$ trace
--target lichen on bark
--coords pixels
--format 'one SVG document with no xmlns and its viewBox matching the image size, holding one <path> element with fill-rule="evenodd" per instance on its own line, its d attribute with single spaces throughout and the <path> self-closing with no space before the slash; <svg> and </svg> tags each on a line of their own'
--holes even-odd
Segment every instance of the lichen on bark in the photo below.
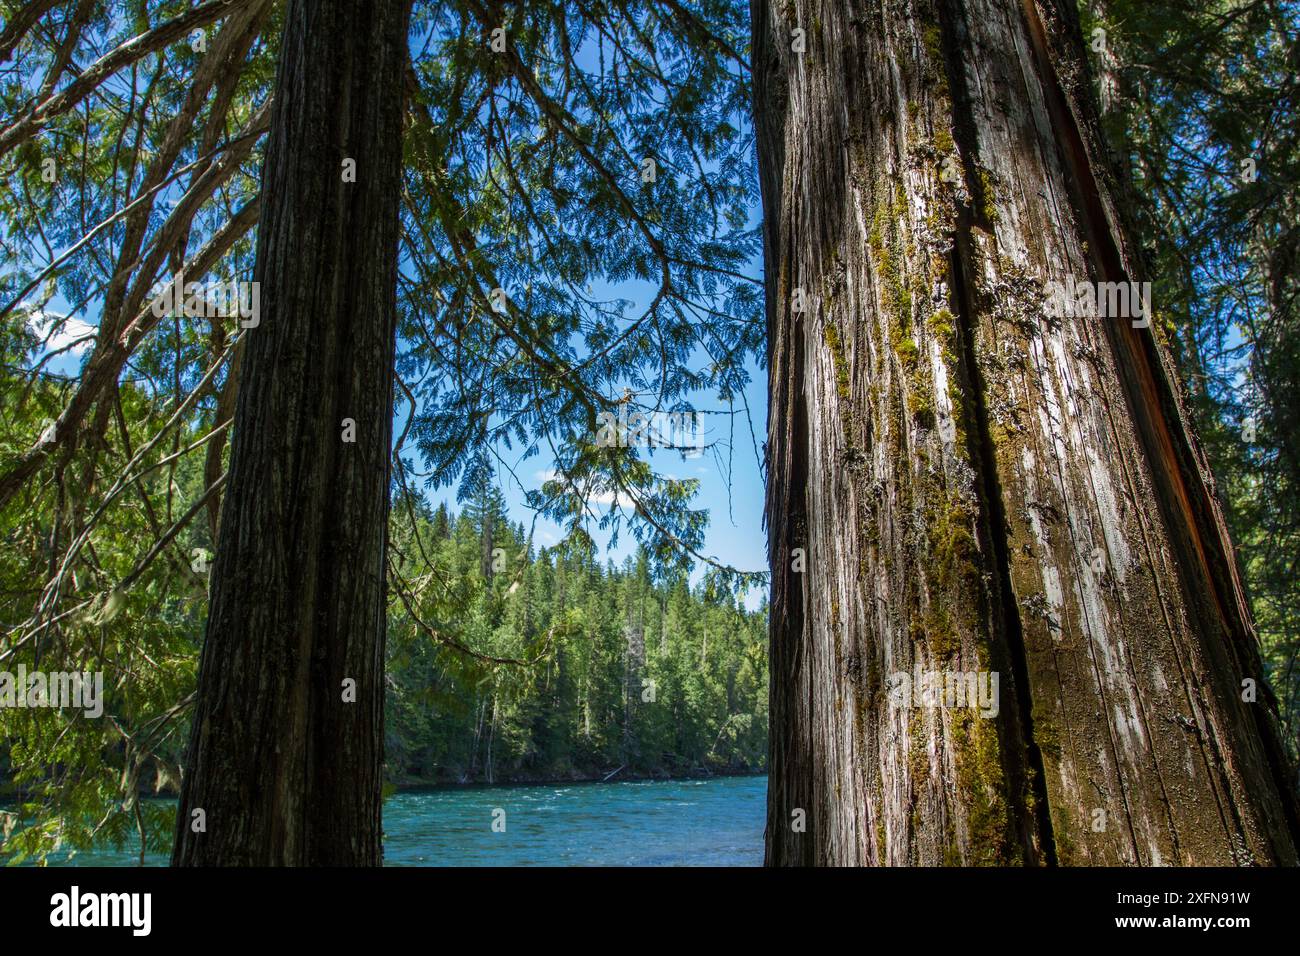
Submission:
<svg viewBox="0 0 1300 956">
<path fill-rule="evenodd" d="M 1125 223 L 1111 198 L 1081 74 L 1081 44 L 1067 4 L 1013 0 L 905 0 L 854 9 L 815 0 L 754 2 L 754 84 L 769 289 L 793 275 L 810 284 L 835 276 L 822 314 L 792 314 L 784 297 L 769 295 L 768 519 L 772 569 L 772 761 L 768 829 L 768 862 L 892 864 L 1235 863 L 1242 859 L 1296 862 L 1296 812 L 1269 712 L 1244 705 L 1234 688 L 1260 671 L 1230 552 L 1158 340 L 1124 322 L 1050 316 L 1042 303 L 1048 281 L 1117 281 L 1137 276 Z M 890 702 L 891 674 L 947 669 L 1000 673 L 1001 704 L 996 718 L 950 708 L 919 712 Z M 816 21 L 805 53 L 791 50 L 790 31 Z M 805 573 L 789 571 L 792 547 L 808 554 Z M 861 468 L 841 468 L 847 443 L 863 458 Z M 806 832 L 788 826 L 794 808 L 807 812 Z"/>
</svg>

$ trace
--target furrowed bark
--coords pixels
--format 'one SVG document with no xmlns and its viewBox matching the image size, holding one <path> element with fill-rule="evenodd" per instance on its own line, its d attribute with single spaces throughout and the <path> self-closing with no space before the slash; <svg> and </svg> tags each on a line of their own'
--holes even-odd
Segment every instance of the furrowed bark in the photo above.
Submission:
<svg viewBox="0 0 1300 956">
<path fill-rule="evenodd" d="M 217 428 L 233 419 L 237 397 L 243 353 L 242 338 L 232 353 L 226 377 L 217 393 L 217 399 L 213 417 L 213 427 Z M 210 443 L 205 454 L 204 467 L 204 483 L 211 487 L 223 473 L 223 456 L 227 441 L 228 429 Z M 214 543 L 219 539 L 219 526 L 221 499 L 218 495 L 213 495 L 208 502 L 210 538 Z M 214 354 L 220 355 L 224 348 L 224 336 L 214 336 Z"/>
<path fill-rule="evenodd" d="M 191 743 L 180 803 L 173 863 L 180 865 L 378 865 L 381 858 L 380 826 L 385 576 L 405 69 L 410 0 L 292 0 L 288 6 L 265 169 L 255 279 L 261 283 L 262 321 L 245 342 Z M 355 442 L 343 442 L 343 420 L 355 421 Z M 346 158 L 356 161 L 355 182 L 341 176 Z M 355 703 L 344 700 L 344 681 L 355 681 Z"/>
<path fill-rule="evenodd" d="M 1017 0 L 922 0 L 855 7 L 805 0 L 780 5 L 754 0 L 755 115 L 765 212 L 770 394 L 767 513 L 771 554 L 772 727 L 767 859 L 770 864 L 1295 864 L 1298 835 L 1293 786 L 1276 732 L 1270 694 L 1243 701 L 1243 680 L 1264 684 L 1253 628 L 1209 475 L 1183 412 L 1162 342 L 1126 317 L 1055 316 L 1044 304 L 1046 284 L 1141 281 L 1100 139 L 1072 8 Z M 918 687 L 905 707 L 898 675 L 932 673 L 999 678 L 995 716 L 969 706 L 929 706 Z"/>
</svg>

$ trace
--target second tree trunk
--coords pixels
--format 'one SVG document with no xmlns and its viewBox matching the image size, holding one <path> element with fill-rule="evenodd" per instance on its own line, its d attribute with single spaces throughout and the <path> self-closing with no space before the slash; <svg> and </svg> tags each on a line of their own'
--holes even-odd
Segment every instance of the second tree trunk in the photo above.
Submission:
<svg viewBox="0 0 1300 956">
<path fill-rule="evenodd" d="M 1012 0 L 908 0 L 886 3 L 754 2 L 756 121 L 765 211 L 770 371 L 768 519 L 771 539 L 772 742 L 767 861 L 777 864 L 1195 864 L 1296 863 L 1295 802 L 1231 548 L 1158 339 L 1159 327 L 1135 328 L 1129 317 L 1057 317 L 1044 298 L 1052 284 L 1122 283 L 1142 278 L 1103 166 L 1077 24 L 1069 5 Z M 950 706 L 951 681 L 988 690 L 997 674 L 995 707 Z M 928 690 L 927 674 L 950 682 Z"/>
<path fill-rule="evenodd" d="M 262 284 L 260 324 L 247 330 L 232 445 L 190 749 L 181 800 L 174 863 L 191 865 L 379 865 L 381 858 L 380 804 L 382 787 L 386 549 L 394 355 L 404 67 L 407 60 L 408 0 L 293 0 L 288 4 L 262 188 L 262 210 L 254 278 Z"/>
</svg>

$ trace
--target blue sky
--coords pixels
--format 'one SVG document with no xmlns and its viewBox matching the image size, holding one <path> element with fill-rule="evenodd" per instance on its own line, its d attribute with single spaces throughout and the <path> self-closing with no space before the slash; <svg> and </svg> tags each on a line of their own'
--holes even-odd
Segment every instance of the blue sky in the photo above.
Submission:
<svg viewBox="0 0 1300 956">
<path fill-rule="evenodd" d="M 695 506 L 709 510 L 710 522 L 701 553 L 743 571 L 766 571 L 767 540 L 762 524 L 764 489 L 759 461 L 766 436 L 767 385 L 766 372 L 755 365 L 750 366 L 751 381 L 745 391 L 753 432 L 738 401 L 737 408 L 743 413 L 732 416 L 706 415 L 705 444 L 714 446 L 698 458 L 687 458 L 677 451 L 653 448 L 645 452 L 657 472 L 669 477 L 698 479 L 701 483 Z M 530 526 L 533 514 L 524 504 L 524 487 L 502 469 L 499 478 L 513 518 Z M 608 548 L 609 534 L 593 526 L 589 532 L 610 558 L 620 561 L 635 550 L 636 540 L 624 530 L 615 548 Z M 536 489 L 548 475 L 550 463 L 544 454 L 520 463 L 518 474 Z M 543 546 L 555 543 L 563 536 L 560 528 L 545 518 L 537 519 L 535 544 Z M 435 496 L 454 508 L 454 489 Z M 748 597 L 749 606 L 756 607 L 761 596 L 756 593 Z M 715 407 L 700 395 L 697 406 L 704 408 Z"/>
<path fill-rule="evenodd" d="M 699 458 L 684 458 L 680 452 L 662 449 L 644 451 L 658 473 L 667 477 L 700 480 L 694 507 L 709 511 L 709 526 L 700 552 L 720 562 L 743 571 L 766 571 L 766 537 L 762 524 L 764 490 L 759 459 L 766 434 L 767 386 L 766 371 L 750 363 L 750 381 L 744 393 L 749 415 L 743 403 L 736 402 L 736 416 L 706 414 L 705 444 L 712 446 Z M 526 488 L 504 469 L 498 469 L 498 480 L 511 511 L 511 519 L 535 528 L 534 546 L 554 545 L 564 535 L 560 527 L 545 518 L 536 518 L 524 503 Z M 535 490 L 547 479 L 553 463 L 546 452 L 524 461 L 518 447 L 512 452 L 498 448 L 505 461 L 515 464 L 519 479 Z M 655 290 L 652 285 L 632 283 L 599 284 L 598 294 L 607 299 L 624 299 L 633 314 L 648 303 Z M 97 300 L 81 314 L 69 318 L 64 329 L 49 345 L 54 349 L 95 331 L 99 320 Z M 592 523 L 587 530 L 607 557 L 619 563 L 636 549 L 637 542 L 624 521 L 617 545 L 610 547 L 610 536 Z M 46 365 L 50 372 L 76 377 L 91 342 L 58 357 Z M 455 486 L 425 492 L 431 503 L 443 502 L 456 511 Z M 696 392 L 690 398 L 697 409 L 720 411 L 716 396 Z M 597 69 L 596 48 L 588 43 L 578 58 L 589 69 Z M 64 316 L 71 305 L 57 294 L 48 305 L 48 312 Z M 395 434 L 400 431 L 409 412 L 404 402 L 395 402 Z M 750 608 L 758 606 L 763 595 L 752 591 L 745 599 Z M 751 210 L 750 228 L 758 224 L 762 212 L 757 205 Z M 749 271 L 756 278 L 761 277 L 761 261 L 754 261 Z M 179 187 L 173 184 L 159 199 L 168 200 Z M 609 502 L 592 507 L 597 512 L 610 508 Z M 702 576 L 704 567 L 697 563 L 694 578 Z M 32 323 L 43 333 L 48 321 Z M 738 118 L 742 128 L 748 125 L 748 117 Z"/>
<path fill-rule="evenodd" d="M 737 401 L 737 416 L 707 415 L 704 442 L 711 447 L 698 458 L 685 458 L 679 451 L 655 449 L 644 450 L 657 471 L 665 476 L 700 480 L 695 507 L 709 510 L 710 522 L 701 553 L 745 572 L 766 570 L 766 535 L 762 525 L 764 491 L 759 460 L 766 435 L 767 386 L 766 371 L 750 364 L 750 383 L 745 390 L 750 416 L 745 418 L 743 405 Z M 511 511 L 511 519 L 533 527 L 533 513 L 524 505 L 526 488 L 504 469 L 499 469 L 498 479 Z M 518 477 L 535 489 L 544 482 L 553 463 L 544 453 L 524 461 L 519 447 L 513 453 L 502 452 L 508 462 L 517 463 Z M 636 549 L 636 541 L 625 525 L 616 547 L 610 547 L 610 534 L 593 525 L 587 529 L 607 557 L 619 563 Z M 50 344 L 53 349 L 94 331 L 99 316 L 84 315 L 72 318 Z M 57 357 L 46 366 L 52 372 L 76 377 L 90 342 L 80 347 Z M 540 547 L 558 543 L 563 533 L 559 526 L 544 517 L 536 519 L 534 544 Z M 425 493 L 433 503 L 443 502 L 458 511 L 453 487 Z M 400 431 L 408 411 L 401 401 L 395 409 L 395 432 Z M 64 314 L 69 305 L 58 296 L 48 305 L 51 313 Z M 698 409 L 718 408 L 709 395 L 694 395 Z M 745 597 L 750 609 L 758 607 L 763 595 L 755 590 Z M 703 574 L 703 567 L 696 566 L 695 579 Z M 592 506 L 598 513 L 610 504 Z"/>
</svg>

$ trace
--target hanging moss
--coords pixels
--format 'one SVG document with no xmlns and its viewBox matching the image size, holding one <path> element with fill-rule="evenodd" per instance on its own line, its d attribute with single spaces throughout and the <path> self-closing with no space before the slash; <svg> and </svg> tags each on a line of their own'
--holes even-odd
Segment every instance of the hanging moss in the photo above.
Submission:
<svg viewBox="0 0 1300 956">
<path fill-rule="evenodd" d="M 837 327 L 829 322 L 825 326 L 824 339 L 831 353 L 834 367 L 837 394 L 842 401 L 847 402 L 851 399 L 851 383 L 847 361 Z"/>
<path fill-rule="evenodd" d="M 1006 784 L 1000 757 L 1000 747 L 993 722 L 984 720 L 970 712 L 963 712 L 952 722 L 957 782 L 960 802 L 967 810 L 967 817 L 971 865 L 988 866 L 1021 865 L 1024 856 L 1018 843 L 1010 838 L 1010 818 L 1006 795 Z"/>
<path fill-rule="evenodd" d="M 903 364 L 910 369 L 916 366 L 919 356 L 919 350 L 915 340 L 908 336 L 902 335 L 899 329 L 899 334 L 894 338 L 893 347 Z"/>
<path fill-rule="evenodd" d="M 995 200 L 996 196 L 996 178 L 990 169 L 982 166 L 976 166 L 976 173 L 978 181 L 977 213 L 985 222 L 992 224 L 999 221 L 999 214 L 996 208 Z"/>
<path fill-rule="evenodd" d="M 946 98 L 949 94 L 949 88 L 943 56 L 942 47 L 942 33 L 940 27 L 936 24 L 928 24 L 922 28 L 921 41 L 927 57 L 927 63 L 924 69 L 924 73 L 927 79 L 933 83 L 938 94 Z"/>
</svg>

